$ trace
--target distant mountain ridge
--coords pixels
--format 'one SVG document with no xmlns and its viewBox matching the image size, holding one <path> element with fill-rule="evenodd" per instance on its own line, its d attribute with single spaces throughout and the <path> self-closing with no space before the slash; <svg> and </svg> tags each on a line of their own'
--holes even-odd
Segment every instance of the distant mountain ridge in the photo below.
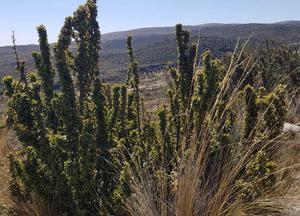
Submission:
<svg viewBox="0 0 300 216">
<path fill-rule="evenodd" d="M 200 30 L 201 31 L 199 32 L 208 30 L 208 32 L 212 33 L 211 30 L 217 30 L 214 28 L 221 28 L 219 29 L 227 28 L 228 30 L 232 30 L 238 28 L 242 28 L 244 27 L 250 31 L 252 29 L 254 30 L 255 27 L 269 27 L 269 26 L 273 27 L 277 26 L 279 27 L 283 25 L 292 27 L 293 26 L 300 26 L 300 21 L 290 20 L 289 21 L 285 21 L 272 23 L 247 23 L 243 24 L 237 23 L 230 23 L 226 24 L 222 23 L 211 23 L 196 25 L 189 25 L 185 26 L 185 28 L 193 33 L 195 33 Z M 150 35 L 150 34 L 154 35 L 173 34 L 174 32 L 174 27 L 170 26 L 166 26 L 168 27 L 147 27 L 135 29 L 124 31 L 120 31 L 109 33 L 103 34 L 102 37 L 103 41 L 105 42 L 109 40 L 112 40 L 124 38 L 128 35 L 135 36 Z"/>
<path fill-rule="evenodd" d="M 158 70 L 165 67 L 168 62 L 173 63 L 176 61 L 176 45 L 174 27 L 149 27 L 145 28 L 102 34 L 102 47 L 100 61 L 101 74 L 104 79 L 110 81 L 114 81 L 121 80 L 127 67 L 127 56 L 125 40 L 127 35 L 133 36 L 133 44 L 137 58 L 142 72 L 153 71 Z M 200 31 L 200 44 L 201 50 L 210 49 L 217 57 L 224 53 L 232 51 L 238 38 L 245 41 L 253 33 L 251 40 L 252 44 L 257 45 L 268 39 L 289 43 L 300 43 L 300 21 L 285 21 L 281 22 L 267 24 L 255 23 L 241 24 L 235 23 L 231 24 L 211 23 L 184 27 L 190 31 L 193 37 L 196 38 Z M 0 78 L 6 74 L 11 74 L 18 75 L 14 72 L 15 60 L 11 46 L 0 47 Z M 34 68 L 31 56 L 32 51 L 39 51 L 38 45 L 25 45 L 17 47 L 20 56 L 26 59 L 27 65 L 30 70 Z"/>
</svg>

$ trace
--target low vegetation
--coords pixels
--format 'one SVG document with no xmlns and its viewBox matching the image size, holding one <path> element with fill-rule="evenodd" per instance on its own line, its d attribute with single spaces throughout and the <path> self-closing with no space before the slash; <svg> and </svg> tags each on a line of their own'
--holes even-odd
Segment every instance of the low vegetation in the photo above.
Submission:
<svg viewBox="0 0 300 216">
<path fill-rule="evenodd" d="M 298 166 L 299 140 L 296 135 L 282 133 L 283 125 L 288 120 L 293 122 L 298 112 L 300 58 L 296 48 L 268 43 L 252 55 L 245 44 L 237 44 L 233 53 L 218 60 L 208 51 L 199 53 L 199 41 L 194 43 L 189 33 L 179 23 L 175 28 L 177 47 L 177 63 L 161 72 L 162 81 L 155 77 L 141 79 L 132 43 L 132 36 L 127 37 L 128 68 L 123 84 L 108 84 L 101 82 L 99 69 L 100 33 L 97 18 L 96 0 L 88 0 L 86 4 L 79 7 L 72 16 L 66 18 L 54 49 L 54 59 L 52 59 L 45 26 L 38 26 L 40 52 L 32 53 L 37 72 L 27 72 L 25 63 L 19 59 L 16 45 L 14 47 L 20 79 L 15 79 L 11 76 L 4 77 L 4 94 L 8 101 L 2 133 L 15 133 L 18 144 L 0 154 L 9 154 L 7 163 L 10 170 L 5 172 L 5 187 L 9 187 L 10 194 L 5 196 L 8 200 L 7 214 L 28 215 L 174 215 L 182 216 L 205 215 L 277 215 L 295 213 L 299 205 L 299 186 L 295 180 L 299 179 Z M 0 146 L 4 149 L 8 142 L 3 135 Z M 69 48 L 73 40 L 76 45 L 76 52 L 71 52 Z M 55 88 L 55 76 L 59 78 L 59 86 Z M 145 82 L 158 91 L 153 92 Z M 150 99 L 158 99 L 152 105 Z M 292 199 L 296 205 L 289 205 Z"/>
</svg>

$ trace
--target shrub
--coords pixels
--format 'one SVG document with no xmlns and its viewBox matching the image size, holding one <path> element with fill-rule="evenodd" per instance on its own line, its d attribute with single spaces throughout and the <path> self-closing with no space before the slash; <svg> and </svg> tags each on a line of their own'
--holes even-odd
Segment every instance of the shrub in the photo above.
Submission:
<svg viewBox="0 0 300 216">
<path fill-rule="evenodd" d="M 8 125 L 15 130 L 22 147 L 18 154 L 10 156 L 11 193 L 16 203 L 33 202 L 35 197 L 39 197 L 46 203 L 54 203 L 59 215 L 92 215 L 98 213 L 102 215 L 148 215 L 175 215 L 221 215 L 235 202 L 251 202 L 273 187 L 276 181 L 274 173 L 276 167 L 272 160 L 276 150 L 275 142 L 280 136 L 286 114 L 285 95 L 285 86 L 279 86 L 273 91 L 269 90 L 264 92 L 252 86 L 254 80 L 246 76 L 247 70 L 240 64 L 242 56 L 238 54 L 232 57 L 233 64 L 226 70 L 225 65 L 208 51 L 203 53 L 201 66 L 197 65 L 197 44 L 190 44 L 190 34 L 179 24 L 175 27 L 178 53 L 176 67 L 167 69 L 173 81 L 168 92 L 169 104 L 157 110 L 157 116 L 146 114 L 139 85 L 139 72 L 132 45 L 132 38 L 128 35 L 127 42 L 129 65 L 126 84 L 112 86 L 103 84 L 100 79 L 98 62 L 100 47 L 100 33 L 97 21 L 96 0 L 88 0 L 86 4 L 79 7 L 71 17 L 67 17 L 59 35 L 58 41 L 54 48 L 55 69 L 51 61 L 46 29 L 43 25 L 38 27 L 40 53 L 33 53 L 37 72 L 26 73 L 24 63 L 17 62 L 21 78 L 18 82 L 10 77 L 4 78 L 5 94 L 10 98 L 8 114 Z M 54 92 L 54 74 L 58 72 L 60 89 Z M 75 54 L 68 50 L 73 38 L 77 47 Z M 148 213 L 144 208 L 151 208 Z"/>
</svg>

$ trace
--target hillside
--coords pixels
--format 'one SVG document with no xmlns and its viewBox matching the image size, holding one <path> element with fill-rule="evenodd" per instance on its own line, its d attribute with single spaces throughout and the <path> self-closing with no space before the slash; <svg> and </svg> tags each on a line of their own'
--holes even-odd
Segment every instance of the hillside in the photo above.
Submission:
<svg viewBox="0 0 300 216">
<path fill-rule="evenodd" d="M 126 31 L 110 33 L 102 35 L 102 48 L 100 61 L 102 77 L 108 81 L 114 81 L 122 79 L 122 75 L 127 67 L 127 53 L 125 43 L 125 39 L 127 35 L 132 35 L 135 51 L 140 64 L 141 71 L 155 71 L 164 67 L 168 63 L 174 63 L 176 59 L 176 44 L 173 27 L 155 27 L 151 28 L 144 28 Z M 251 43 L 256 45 L 265 40 L 268 39 L 291 43 L 295 43 L 300 42 L 300 21 L 288 21 L 284 22 L 269 24 L 208 24 L 184 27 L 191 32 L 195 41 L 200 30 L 200 36 L 201 50 L 211 49 L 215 56 L 219 56 L 226 52 L 232 51 L 238 38 L 245 40 L 253 33 Z M 5 47 L 0 47 L 0 78 L 6 74 L 13 74 L 15 62 L 11 47 L 7 46 Z M 24 45 L 18 47 L 19 54 L 27 61 L 27 65 L 29 69 L 33 69 L 33 63 L 31 57 L 31 52 L 38 50 L 38 45 Z"/>
</svg>

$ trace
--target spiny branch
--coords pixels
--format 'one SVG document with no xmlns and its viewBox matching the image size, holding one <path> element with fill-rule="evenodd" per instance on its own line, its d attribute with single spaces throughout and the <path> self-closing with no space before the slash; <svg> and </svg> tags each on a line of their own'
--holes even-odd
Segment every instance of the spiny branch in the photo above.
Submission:
<svg viewBox="0 0 300 216">
<path fill-rule="evenodd" d="M 19 71 L 20 75 L 20 81 L 18 85 L 19 87 L 20 82 L 22 82 L 23 81 L 25 85 L 25 88 L 27 88 L 26 74 L 25 61 L 20 61 L 20 59 L 17 51 L 16 40 L 14 30 L 13 33 L 12 37 L 11 35 L 13 45 L 12 50 L 13 48 L 16 60 L 16 64 L 17 64 L 16 70 Z"/>
</svg>

